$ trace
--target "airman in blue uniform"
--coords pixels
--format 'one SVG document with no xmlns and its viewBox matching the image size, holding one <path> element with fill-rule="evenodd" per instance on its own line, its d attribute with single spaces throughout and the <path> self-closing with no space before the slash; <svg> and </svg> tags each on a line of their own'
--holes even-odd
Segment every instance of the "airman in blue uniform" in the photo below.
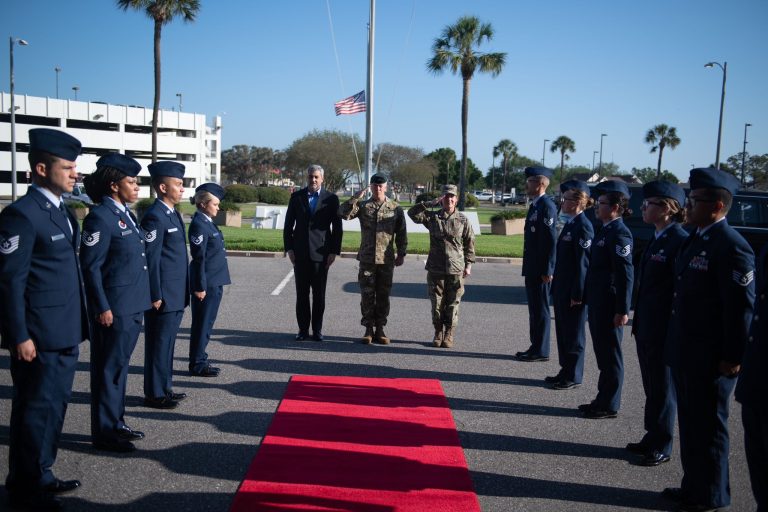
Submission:
<svg viewBox="0 0 768 512">
<path fill-rule="evenodd" d="M 117 452 L 129 452 L 136 449 L 131 441 L 143 439 L 144 434 L 125 424 L 125 397 L 130 359 L 141 331 L 144 312 L 150 308 L 149 283 L 144 236 L 135 217 L 126 205 L 137 201 L 139 189 L 136 177 L 142 166 L 130 157 L 117 153 L 110 153 L 98 159 L 96 171 L 85 178 L 86 193 L 98 204 L 84 219 L 80 256 L 91 318 L 92 339 L 91 346 L 91 434 L 94 447 L 101 450 Z"/>
<path fill-rule="evenodd" d="M 2 347 L 10 350 L 10 370 L 14 388 L 10 417 L 7 489 L 11 508 L 58 510 L 63 505 L 54 494 L 75 490 L 81 484 L 76 480 L 63 481 L 54 476 L 52 468 L 55 462 L 67 405 L 70 400 L 80 343 L 89 337 L 85 294 L 76 250 L 80 239 L 78 222 L 61 200 L 62 193 L 73 191 L 77 176 L 75 161 L 82 150 L 80 142 L 68 134 L 54 129 L 38 128 L 29 131 L 30 150 L 28 158 L 32 176 L 32 185 L 26 195 L 4 209 L 0 215 L 0 317 Z"/>
<path fill-rule="evenodd" d="M 526 167 L 525 172 L 526 178 L 526 193 L 532 201 L 526 218 L 524 232 L 524 249 L 522 271 L 524 277 L 528 305 L 529 321 L 530 346 L 527 350 L 516 353 L 517 359 L 523 361 L 545 361 L 549 360 L 550 344 L 550 287 L 555 267 L 557 232 L 556 226 L 557 210 L 553 201 L 545 193 L 553 174 L 553 170 L 543 167 Z"/>
<path fill-rule="evenodd" d="M 756 279 L 756 296 L 752 325 L 734 398 L 742 404 L 742 421 L 744 429 L 744 444 L 750 475 L 752 489 L 757 505 L 757 512 L 768 512 L 768 399 L 768 380 L 765 376 L 768 372 L 768 279 L 768 244 L 762 250 L 757 260 Z"/>
<path fill-rule="evenodd" d="M 561 368 L 557 375 L 544 378 L 546 382 L 551 383 L 553 388 L 559 390 L 571 389 L 581 384 L 583 375 L 585 340 L 586 306 L 584 302 L 586 277 L 594 234 L 592 224 L 585 216 L 583 212 L 592 202 L 588 185 L 578 180 L 570 180 L 561 184 L 562 202 L 561 212 L 567 216 L 557 243 L 556 262 L 552 287 L 552 298 L 555 315 L 555 326 L 559 361 Z"/>
<path fill-rule="evenodd" d="M 630 195 L 627 185 L 619 181 L 605 181 L 594 188 L 593 195 L 597 197 L 596 217 L 603 225 L 593 240 L 591 258 L 586 278 L 588 319 L 599 375 L 597 396 L 591 403 L 578 406 L 587 419 L 615 418 L 619 411 L 624 372 L 621 345 L 623 327 L 628 321 L 633 281 L 632 249 L 633 243 L 632 235 L 621 218 L 630 214 L 628 203 Z"/>
<path fill-rule="evenodd" d="M 152 177 L 152 184 L 157 194 L 157 199 L 144 215 L 140 223 L 145 233 L 147 259 L 149 270 L 150 292 L 152 308 L 145 313 L 145 336 L 144 405 L 154 408 L 165 409 L 175 408 L 187 395 L 183 393 L 175 393 L 172 388 L 173 355 L 176 338 L 184 310 L 189 303 L 188 272 L 188 258 L 184 225 L 181 213 L 174 207 L 181 202 L 183 195 L 183 177 L 185 169 L 182 164 L 171 161 L 161 161 L 149 165 L 148 169 Z"/>
<path fill-rule="evenodd" d="M 213 221 L 219 209 L 219 204 L 226 194 L 222 187 L 214 183 L 205 183 L 197 188 L 192 200 L 197 208 L 190 225 L 188 235 L 191 255 L 190 276 L 192 322 L 189 355 L 189 370 L 192 376 L 217 377 L 221 369 L 210 365 L 206 351 L 223 293 L 223 286 L 231 283 L 226 257 L 223 235 Z"/>
<path fill-rule="evenodd" d="M 722 508 L 730 505 L 730 494 L 728 465 L 729 445 L 728 421 L 730 397 L 734 389 L 748 339 L 755 293 L 754 274 L 754 253 L 742 236 L 729 226 L 725 218 L 740 183 L 734 176 L 713 168 L 690 170 L 690 191 L 686 204 L 687 221 L 697 228 L 684 242 L 675 263 L 675 281 L 667 350 L 667 359 L 672 369 L 678 404 L 678 420 L 683 477 L 680 488 L 666 488 L 662 496 L 680 502 L 679 510 L 694 511 Z"/>
<path fill-rule="evenodd" d="M 688 234 L 680 224 L 684 219 L 685 192 L 678 185 L 664 181 L 652 181 L 642 187 L 643 198 L 642 211 L 644 222 L 655 225 L 655 235 L 643 252 L 637 272 L 638 283 L 632 332 L 635 336 L 638 357 L 646 399 L 644 411 L 644 426 L 646 433 L 639 443 L 628 443 L 627 449 L 642 456 L 640 464 L 646 466 L 655 466 L 669 461 L 673 442 L 676 410 L 676 401 L 670 370 L 664 359 L 664 354 L 673 297 L 675 256 Z"/>
</svg>

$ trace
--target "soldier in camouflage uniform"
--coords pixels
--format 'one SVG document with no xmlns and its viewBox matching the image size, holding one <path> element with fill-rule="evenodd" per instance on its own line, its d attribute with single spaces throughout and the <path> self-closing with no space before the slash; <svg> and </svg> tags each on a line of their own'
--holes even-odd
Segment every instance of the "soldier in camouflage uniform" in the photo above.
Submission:
<svg viewBox="0 0 768 512">
<path fill-rule="evenodd" d="M 458 322 L 459 304 L 464 292 L 464 279 L 471 274 L 471 265 L 475 261 L 474 240 L 474 233 L 471 225 L 466 217 L 456 210 L 457 198 L 457 186 L 446 184 L 443 188 L 443 196 L 433 201 L 418 203 L 408 210 L 409 217 L 416 223 L 425 225 L 430 231 L 430 249 L 426 265 L 428 290 L 432 307 L 432 320 L 435 331 L 433 342 L 435 347 L 450 348 L 454 342 L 454 331 Z M 442 204 L 442 210 L 430 212 L 429 208 Z"/>
<path fill-rule="evenodd" d="M 407 246 L 407 234 L 404 214 L 402 208 L 393 200 L 386 198 L 387 179 L 378 173 L 370 178 L 370 186 L 339 206 L 339 215 L 347 221 L 359 217 L 361 229 L 361 244 L 357 256 L 359 263 L 358 279 L 361 290 L 361 306 L 362 318 L 361 323 L 366 329 L 361 342 L 369 344 L 373 341 L 382 344 L 388 344 L 391 340 L 384 334 L 383 327 L 386 325 L 390 307 L 390 295 L 395 267 L 403 264 Z M 370 188 L 372 195 L 370 199 L 361 201 Z M 393 244 L 397 246 L 396 257 Z"/>
</svg>

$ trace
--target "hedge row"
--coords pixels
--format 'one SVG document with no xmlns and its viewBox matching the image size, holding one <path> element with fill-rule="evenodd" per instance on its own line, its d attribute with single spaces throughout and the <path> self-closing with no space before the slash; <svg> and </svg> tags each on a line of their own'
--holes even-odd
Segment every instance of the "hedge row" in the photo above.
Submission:
<svg viewBox="0 0 768 512">
<path fill-rule="evenodd" d="M 280 187 L 254 187 L 249 185 L 236 184 L 225 187 L 225 200 L 237 203 L 260 202 L 269 204 L 282 205 L 288 204 L 290 197 L 290 192 Z"/>
</svg>

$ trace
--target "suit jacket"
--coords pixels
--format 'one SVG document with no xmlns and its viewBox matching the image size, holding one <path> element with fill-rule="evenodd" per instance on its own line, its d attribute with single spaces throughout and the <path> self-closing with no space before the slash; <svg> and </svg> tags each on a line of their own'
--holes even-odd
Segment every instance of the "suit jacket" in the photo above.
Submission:
<svg viewBox="0 0 768 512">
<path fill-rule="evenodd" d="M 634 274 L 632 259 L 632 250 L 633 238 L 621 217 L 600 228 L 593 241 L 590 262 L 586 280 L 588 307 L 601 311 L 611 310 L 615 314 L 629 314 Z"/>
<path fill-rule="evenodd" d="M 743 238 L 724 220 L 713 225 L 701 236 L 692 233 L 683 243 L 675 264 L 675 285 L 667 347 L 667 358 L 670 365 L 688 374 L 717 376 L 719 362 L 724 360 L 736 364 L 741 363 L 749 334 L 755 292 L 753 251 Z"/>
<path fill-rule="evenodd" d="M 556 225 L 557 211 L 556 206 L 548 196 L 541 196 L 529 210 L 526 218 L 524 232 L 524 247 L 522 271 L 523 276 L 533 277 L 546 275 L 550 276 L 554 274 L 555 265 L 557 233 Z"/>
<path fill-rule="evenodd" d="M 756 284 L 756 297 L 750 335 L 746 346 L 742 369 L 736 389 L 735 396 L 738 401 L 747 405 L 766 407 L 766 396 L 768 396 L 768 380 L 765 375 L 768 370 L 768 300 L 766 296 L 768 292 L 768 244 L 762 250 L 757 261 Z"/>
<path fill-rule="evenodd" d="M 144 235 L 140 228 L 134 225 L 127 210 L 123 212 L 111 201 L 105 199 L 103 203 L 92 210 L 84 220 L 80 252 L 80 258 L 91 315 L 97 315 L 111 309 L 113 315 L 128 315 L 142 312 L 151 308 L 147 259 L 145 255 L 145 244 Z"/>
<path fill-rule="evenodd" d="M 568 301 L 573 300 L 583 302 L 584 298 L 586 277 L 590 259 L 592 240 L 595 234 L 591 223 L 582 212 L 564 225 L 559 237 L 556 249 L 556 262 L 552 287 L 552 295 L 557 299 Z"/>
<path fill-rule="evenodd" d="M 674 268 L 676 256 L 682 244 L 689 235 L 679 224 L 675 223 L 666 229 L 660 237 L 649 242 L 641 257 L 637 272 L 638 288 L 632 327 L 632 333 L 661 346 L 665 343 L 672 306 L 675 276 Z"/>
<path fill-rule="evenodd" d="M 152 302 L 163 300 L 161 311 L 167 312 L 183 310 L 189 303 L 188 274 L 188 259 L 183 221 L 179 212 L 170 208 L 158 199 L 147 211 L 142 218 L 141 226 L 145 233 L 147 262 L 149 267 L 150 297 Z"/>
<path fill-rule="evenodd" d="M 190 265 L 190 283 L 191 291 L 205 291 L 209 288 L 231 284 L 226 256 L 226 252 L 223 235 L 216 225 L 203 214 L 199 212 L 195 212 L 188 232 L 190 251 L 192 259 Z"/>
<path fill-rule="evenodd" d="M 296 260 L 300 262 L 306 262 L 310 261 L 321 262 L 326 260 L 329 254 L 340 254 L 342 238 L 342 220 L 337 214 L 339 206 L 339 201 L 336 195 L 321 188 L 314 213 L 310 209 L 307 192 L 307 188 L 302 188 L 291 195 L 286 215 L 283 232 L 284 248 L 285 252 L 293 249 Z"/>
<path fill-rule="evenodd" d="M 27 194 L 0 212 L 0 324 L 2 328 L 2 345 L 5 349 L 32 338 L 38 350 L 49 351 L 72 347 L 90 337 L 82 276 L 76 252 L 79 239 L 79 224 L 68 208 L 64 214 L 35 188 L 30 188 Z"/>
</svg>

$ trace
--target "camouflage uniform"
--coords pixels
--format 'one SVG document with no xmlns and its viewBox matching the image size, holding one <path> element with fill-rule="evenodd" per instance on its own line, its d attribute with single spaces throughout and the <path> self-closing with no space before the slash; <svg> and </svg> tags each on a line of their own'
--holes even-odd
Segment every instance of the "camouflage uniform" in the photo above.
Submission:
<svg viewBox="0 0 768 512">
<path fill-rule="evenodd" d="M 339 206 L 339 215 L 346 220 L 359 218 L 361 229 L 361 243 L 357 256 L 359 263 L 358 279 L 361 290 L 361 325 L 368 327 L 380 327 L 386 325 L 390 307 L 389 299 L 393 280 L 395 253 L 393 243 L 397 246 L 397 257 L 405 256 L 407 245 L 407 234 L 403 209 L 394 201 L 387 198 L 382 204 L 371 200 L 362 201 L 354 197 Z"/>
<path fill-rule="evenodd" d="M 455 327 L 458 322 L 459 303 L 464 292 L 464 283 L 463 272 L 465 267 L 475 262 L 474 235 L 472 227 L 467 218 L 457 210 L 450 214 L 442 209 L 435 211 L 428 210 L 430 203 L 419 203 L 408 210 L 409 217 L 416 223 L 425 225 L 430 233 L 430 250 L 426 264 L 428 291 L 432 306 L 432 320 L 435 330 Z"/>
</svg>

